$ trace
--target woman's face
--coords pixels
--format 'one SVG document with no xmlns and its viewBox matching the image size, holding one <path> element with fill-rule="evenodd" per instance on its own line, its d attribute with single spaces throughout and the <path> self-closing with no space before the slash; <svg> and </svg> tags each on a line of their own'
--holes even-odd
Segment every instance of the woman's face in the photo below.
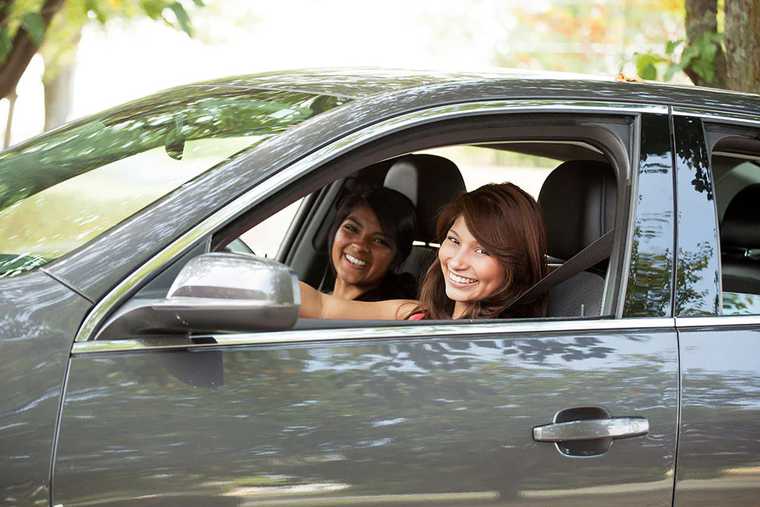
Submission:
<svg viewBox="0 0 760 507">
<path fill-rule="evenodd" d="M 449 230 L 439 250 L 438 257 L 444 277 L 447 297 L 455 302 L 455 317 L 459 316 L 469 304 L 488 298 L 502 289 L 505 281 L 505 268 L 498 259 L 489 255 L 472 235 L 466 224 L 464 218 L 459 216 Z"/>
<path fill-rule="evenodd" d="M 340 225 L 335 236 L 331 253 L 331 259 L 335 268 L 337 278 L 347 284 L 363 287 L 373 287 L 379 284 L 388 271 L 395 254 L 396 249 L 391 239 L 384 234 L 376 215 L 368 206 L 360 206 L 353 209 Z"/>
</svg>

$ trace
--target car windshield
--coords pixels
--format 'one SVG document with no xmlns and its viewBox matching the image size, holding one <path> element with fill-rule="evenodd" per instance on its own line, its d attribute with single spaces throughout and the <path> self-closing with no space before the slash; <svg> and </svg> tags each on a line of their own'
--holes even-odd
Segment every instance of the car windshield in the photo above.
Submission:
<svg viewBox="0 0 760 507">
<path fill-rule="evenodd" d="M 348 99 L 300 92 L 241 89 L 217 86 L 191 86 L 176 89 L 135 102 L 39 137 L 0 154 L 0 278 L 13 276 L 41 266 L 79 247 L 209 169 L 315 115 L 345 103 Z"/>
</svg>

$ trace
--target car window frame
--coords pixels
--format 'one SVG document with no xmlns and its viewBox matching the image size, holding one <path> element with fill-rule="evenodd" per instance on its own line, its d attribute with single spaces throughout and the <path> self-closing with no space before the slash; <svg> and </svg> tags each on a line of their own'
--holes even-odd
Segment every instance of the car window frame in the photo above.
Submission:
<svg viewBox="0 0 760 507">
<path fill-rule="evenodd" d="M 304 195 L 291 187 L 293 182 L 313 176 L 313 170 L 357 148 L 392 134 L 414 127 L 450 119 L 489 115 L 567 113 L 584 115 L 639 116 L 646 113 L 657 115 L 667 115 L 667 106 L 639 103 L 602 102 L 569 100 L 525 100 L 513 99 L 432 107 L 424 110 L 409 113 L 380 122 L 353 133 L 316 151 L 275 174 L 196 225 L 136 270 L 99 301 L 84 320 L 75 339 L 75 347 L 94 339 L 97 329 L 116 308 L 138 290 L 140 285 L 194 245 L 223 228 L 231 220 L 250 209 L 257 209 L 256 215 L 262 220 L 282 207 L 270 203 L 288 203 Z M 595 322 L 605 328 L 622 321 L 622 304 L 618 304 L 615 316 L 596 319 L 584 319 L 583 322 Z M 617 232 L 623 235 L 624 257 L 618 270 L 622 273 L 628 273 L 629 230 Z M 637 154 L 632 141 L 626 145 L 628 167 L 637 167 Z M 625 294 L 627 277 L 620 275 L 617 289 L 620 294 Z M 561 322 L 550 320 L 540 327 L 552 328 L 569 320 L 562 318 Z M 482 324 L 501 328 L 517 324 L 517 322 L 505 322 L 498 324 Z M 541 323 L 523 321 L 521 325 L 537 325 Z M 634 205 L 629 205 L 628 215 L 634 214 Z M 300 331 L 281 331 L 286 336 Z M 129 340 L 118 340 L 126 347 Z M 635 171 L 631 171 L 631 179 L 635 180 Z M 451 320 L 454 325 L 464 325 Z"/>
</svg>

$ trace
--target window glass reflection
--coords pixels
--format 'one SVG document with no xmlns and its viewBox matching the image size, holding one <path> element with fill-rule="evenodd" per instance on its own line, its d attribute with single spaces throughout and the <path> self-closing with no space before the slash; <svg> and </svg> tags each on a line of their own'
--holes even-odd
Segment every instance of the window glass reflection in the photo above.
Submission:
<svg viewBox="0 0 760 507">
<path fill-rule="evenodd" d="M 37 138 L 0 155 L 0 278 L 16 275 L 43 265 L 79 247 L 204 172 L 273 136 L 315 115 L 344 103 L 347 99 L 303 93 L 190 86 L 169 91 L 80 122 Z"/>
</svg>

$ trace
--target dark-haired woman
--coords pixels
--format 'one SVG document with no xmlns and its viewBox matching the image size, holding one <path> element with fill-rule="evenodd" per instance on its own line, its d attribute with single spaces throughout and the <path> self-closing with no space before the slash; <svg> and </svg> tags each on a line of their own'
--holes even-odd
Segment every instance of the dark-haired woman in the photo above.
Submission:
<svg viewBox="0 0 760 507">
<path fill-rule="evenodd" d="M 382 187 L 360 192 L 352 192 L 342 199 L 337 211 L 335 221 L 329 236 L 330 265 L 336 281 L 331 295 L 344 300 L 373 301 L 416 298 L 417 293 L 415 279 L 411 274 L 398 272 L 400 266 L 410 253 L 415 230 L 416 216 L 413 204 L 403 193 L 390 189 Z"/>
<path fill-rule="evenodd" d="M 423 282 L 419 300 L 395 300 L 375 302 L 348 301 L 322 294 L 305 284 L 301 284 L 302 303 L 300 313 L 302 317 L 349 319 L 386 319 L 390 320 L 533 317 L 544 316 L 546 309 L 546 298 L 542 297 L 516 306 L 510 304 L 512 300 L 542 278 L 546 272 L 546 236 L 540 211 L 534 199 L 516 185 L 506 183 L 486 185 L 459 197 L 445 207 L 438 218 L 437 229 L 441 242 L 437 260 L 429 269 Z"/>
</svg>

